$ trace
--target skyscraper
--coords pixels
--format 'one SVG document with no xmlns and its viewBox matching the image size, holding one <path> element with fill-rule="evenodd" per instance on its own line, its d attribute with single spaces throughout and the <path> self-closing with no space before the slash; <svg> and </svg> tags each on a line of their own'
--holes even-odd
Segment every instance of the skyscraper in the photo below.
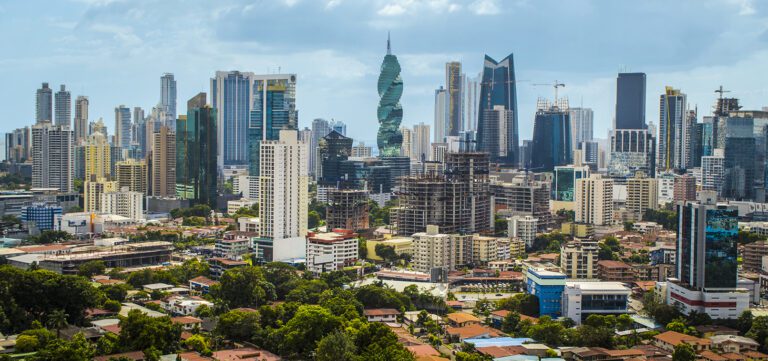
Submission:
<svg viewBox="0 0 768 361">
<path fill-rule="evenodd" d="M 327 120 L 320 118 L 315 118 L 312 123 L 312 133 L 310 141 L 309 154 L 309 174 L 317 179 L 320 175 L 320 164 L 318 160 L 318 154 L 317 150 L 321 139 L 327 135 L 331 130 L 329 123 Z"/>
<path fill-rule="evenodd" d="M 399 129 L 402 135 L 402 141 L 399 155 L 405 157 L 413 158 L 412 157 L 413 135 L 413 131 L 409 128 L 404 126 Z"/>
<path fill-rule="evenodd" d="M 463 130 L 468 131 L 474 131 L 477 129 L 478 113 L 478 108 L 480 96 L 480 89 L 481 75 L 471 77 L 464 74 L 462 76 L 462 106 Z"/>
<path fill-rule="evenodd" d="M 110 178 L 111 174 L 111 149 L 105 135 L 97 131 L 90 135 L 87 139 L 84 145 L 84 159 L 85 163 L 84 170 L 84 180 L 88 180 L 93 177 L 97 178 Z"/>
<path fill-rule="evenodd" d="M 434 133 L 435 142 L 443 142 L 446 135 L 447 105 L 447 90 L 441 86 L 435 90 L 435 98 L 434 123 Z"/>
<path fill-rule="evenodd" d="M 146 195 L 148 187 L 147 182 L 147 163 L 143 160 L 128 159 L 128 160 L 118 162 L 115 166 L 116 180 L 118 184 L 118 189 L 123 189 L 124 186 L 130 191 L 139 192 Z"/>
<path fill-rule="evenodd" d="M 412 159 L 418 161 L 426 161 L 429 159 L 430 151 L 430 126 L 423 123 L 420 123 L 413 126 L 413 136 L 411 156 Z"/>
<path fill-rule="evenodd" d="M 164 73 L 161 78 L 161 98 L 160 103 L 166 115 L 165 124 L 167 126 L 171 129 L 175 129 L 175 121 L 177 117 L 177 86 L 173 73 Z"/>
<path fill-rule="evenodd" d="M 151 195 L 159 197 L 174 197 L 176 194 L 175 190 L 176 176 L 176 136 L 174 132 L 166 126 L 162 126 L 159 131 L 153 134 L 153 148 L 151 156 L 152 171 Z"/>
<path fill-rule="evenodd" d="M 331 123 L 331 129 L 334 130 L 343 135 L 346 136 L 347 128 L 346 124 L 344 122 L 340 121 L 333 120 Z"/>
<path fill-rule="evenodd" d="M 129 108 L 123 105 L 121 105 L 115 108 L 115 125 L 114 146 L 116 146 L 125 149 L 129 148 L 131 141 L 131 130 L 132 126 L 131 121 L 131 112 Z"/>
<path fill-rule="evenodd" d="M 684 120 L 687 116 L 686 101 L 686 95 L 680 92 L 680 90 L 667 86 L 665 93 L 660 96 L 660 116 L 658 146 L 658 159 L 657 166 L 659 171 L 667 171 L 675 169 L 684 169 L 683 161 L 684 145 L 683 132 Z"/>
<path fill-rule="evenodd" d="M 217 191 L 217 150 L 216 111 L 206 103 L 206 93 L 199 93 L 188 101 L 186 119 L 179 118 L 177 122 L 176 143 L 177 170 L 176 175 L 176 195 L 183 199 L 190 199 L 195 204 L 208 204 L 212 209 L 216 207 Z"/>
<path fill-rule="evenodd" d="M 532 157 L 531 164 L 532 170 L 536 172 L 550 172 L 557 166 L 571 164 L 573 161 L 572 157 L 570 116 L 567 106 L 567 102 L 561 101 L 559 105 L 551 104 L 547 101 L 540 99 L 534 125 Z"/>
<path fill-rule="evenodd" d="M 137 146 L 141 154 L 141 158 L 146 157 L 147 151 L 147 143 L 146 120 L 144 110 L 140 107 L 133 107 L 133 136 L 132 143 Z"/>
<path fill-rule="evenodd" d="M 33 162 L 32 173 L 32 188 L 56 188 L 63 192 L 71 192 L 73 188 L 73 176 L 74 172 L 72 132 L 68 126 L 60 126 L 54 125 L 49 121 L 42 121 L 32 126 L 32 158 Z"/>
<path fill-rule="evenodd" d="M 71 96 L 70 92 L 66 90 L 65 85 L 61 85 L 59 91 L 55 93 L 55 125 L 62 125 L 71 126 Z"/>
<path fill-rule="evenodd" d="M 593 137 L 593 120 L 594 114 L 592 109 L 588 108 L 577 107 L 575 108 L 570 108 L 569 110 L 571 125 L 572 145 L 573 149 L 580 149 L 584 150 L 581 143 L 585 142 L 592 141 Z"/>
<path fill-rule="evenodd" d="M 458 136 L 462 129 L 462 100 L 461 96 L 462 92 L 462 83 L 461 62 L 448 62 L 445 67 L 446 71 L 446 77 L 445 81 L 447 94 L 447 123 L 446 136 Z"/>
<path fill-rule="evenodd" d="M 610 156 L 609 173 L 611 176 L 622 177 L 631 177 L 639 170 L 644 172 L 650 176 L 655 178 L 656 162 L 656 140 L 650 129 L 616 129 L 611 132 Z"/>
<path fill-rule="evenodd" d="M 615 125 L 614 129 L 646 129 L 645 109 L 646 91 L 646 73 L 619 73 L 617 80 L 617 93 Z"/>
<path fill-rule="evenodd" d="M 298 142 L 296 130 L 280 130 L 279 135 L 279 140 L 268 140 L 261 142 L 259 188 L 259 211 L 260 223 L 259 236 L 272 239 L 276 246 L 282 239 L 306 236 L 307 230 L 308 195 L 307 150 L 307 144 Z"/>
<path fill-rule="evenodd" d="M 296 74 L 269 74 L 267 75 L 252 75 L 253 85 L 252 92 L 253 104 L 248 125 L 249 173 L 250 177 L 258 177 L 260 169 L 259 163 L 260 159 L 259 153 L 261 142 L 269 140 L 278 140 L 280 130 L 298 130 L 298 112 L 296 108 Z"/>
<path fill-rule="evenodd" d="M 87 138 L 89 134 L 88 120 L 89 112 L 88 114 L 89 102 L 88 97 L 84 96 L 77 96 L 75 103 L 74 134 L 75 138 L 75 144 L 79 144 Z"/>
<path fill-rule="evenodd" d="M 36 96 L 36 122 L 39 123 L 45 121 L 53 121 L 53 108 L 52 89 L 50 88 L 48 83 L 42 83 L 42 88 L 37 89 Z"/>
<path fill-rule="evenodd" d="M 402 141 L 402 135 L 399 130 L 403 115 L 402 107 L 399 101 L 402 95 L 403 89 L 403 82 L 400 75 L 401 69 L 396 56 L 392 54 L 390 40 L 388 36 L 387 45 L 387 53 L 382 63 L 378 82 L 379 105 L 378 103 L 377 113 L 379 124 L 379 128 L 377 136 L 377 143 L 380 157 L 394 157 L 399 156 L 400 149 Z"/>
<path fill-rule="evenodd" d="M 212 107 L 217 109 L 218 153 L 218 168 L 230 165 L 239 165 L 243 166 L 248 164 L 248 125 L 251 113 L 251 107 L 253 103 L 252 84 L 253 73 L 234 71 L 217 71 L 215 77 L 211 79 L 211 91 Z"/>
<path fill-rule="evenodd" d="M 753 131 L 755 122 L 753 118 L 729 117 L 720 119 L 718 135 L 724 137 L 724 165 L 725 173 L 721 196 L 737 200 L 755 200 L 755 190 L 758 179 L 757 175 L 756 160 L 758 156 L 758 149 Z"/>
<path fill-rule="evenodd" d="M 477 151 L 490 153 L 491 161 L 512 165 L 517 164 L 519 147 L 518 121 L 515 77 L 513 55 L 511 54 L 499 62 L 486 55 L 485 59 L 481 85 L 477 132 Z M 497 143 L 500 131 L 504 131 L 505 144 Z M 502 147 L 506 150 L 505 154 L 499 151 Z"/>
</svg>

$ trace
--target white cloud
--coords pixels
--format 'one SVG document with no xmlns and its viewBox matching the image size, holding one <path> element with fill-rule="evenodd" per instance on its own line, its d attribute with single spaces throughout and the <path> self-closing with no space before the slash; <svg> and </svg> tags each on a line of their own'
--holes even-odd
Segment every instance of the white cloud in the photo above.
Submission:
<svg viewBox="0 0 768 361">
<path fill-rule="evenodd" d="M 499 13 L 500 9 L 495 0 L 477 0 L 470 4 L 470 8 L 475 14 L 480 15 L 495 15 Z"/>
<path fill-rule="evenodd" d="M 283 0 L 286 6 L 287 5 L 289 7 L 293 7 L 295 5 L 300 1 L 298 0 Z"/>
<path fill-rule="evenodd" d="M 386 5 L 380 9 L 377 13 L 383 16 L 395 16 L 404 14 L 406 11 L 405 5 L 400 3 L 392 3 Z"/>
<path fill-rule="evenodd" d="M 753 0 L 727 0 L 728 3 L 739 6 L 739 10 L 738 14 L 743 16 L 752 15 L 756 12 L 754 7 Z"/>
<path fill-rule="evenodd" d="M 328 0 L 325 7 L 327 8 L 325 9 L 331 9 L 336 7 L 342 3 L 342 0 Z"/>
</svg>

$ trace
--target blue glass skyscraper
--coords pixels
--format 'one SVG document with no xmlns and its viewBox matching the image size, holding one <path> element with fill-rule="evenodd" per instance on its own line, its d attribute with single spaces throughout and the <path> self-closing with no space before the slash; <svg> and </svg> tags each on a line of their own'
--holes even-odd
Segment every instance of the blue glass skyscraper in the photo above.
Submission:
<svg viewBox="0 0 768 361">
<path fill-rule="evenodd" d="M 296 109 L 296 99 L 295 95 L 296 79 L 296 74 L 272 74 L 268 75 L 253 75 L 253 101 L 248 128 L 249 172 L 250 176 L 259 176 L 260 148 L 261 142 L 265 140 L 279 140 L 279 130 L 298 129 L 298 113 Z"/>
<path fill-rule="evenodd" d="M 552 172 L 555 166 L 567 165 L 572 163 L 572 157 L 570 115 L 567 109 L 561 109 L 556 106 L 550 106 L 546 101 L 542 107 L 536 112 L 532 145 L 532 151 L 531 170 L 538 172 Z"/>
<path fill-rule="evenodd" d="M 215 78 L 211 78 L 211 93 L 212 107 L 217 109 L 218 155 L 217 161 L 219 168 L 231 165 L 248 165 L 248 155 L 247 132 L 253 98 L 252 91 L 252 73 L 233 71 L 217 71 Z"/>
<path fill-rule="evenodd" d="M 515 166 L 518 162 L 519 140 L 515 77 L 513 55 L 511 54 L 499 62 L 486 55 L 483 69 L 478 112 L 477 151 L 490 153 L 491 161 Z"/>
</svg>

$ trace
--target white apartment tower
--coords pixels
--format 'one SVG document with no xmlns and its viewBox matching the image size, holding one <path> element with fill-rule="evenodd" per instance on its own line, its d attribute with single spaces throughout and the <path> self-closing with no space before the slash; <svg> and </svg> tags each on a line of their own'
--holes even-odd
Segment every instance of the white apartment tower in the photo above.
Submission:
<svg viewBox="0 0 768 361">
<path fill-rule="evenodd" d="M 32 188 L 56 188 L 63 192 L 71 192 L 73 188 L 74 166 L 73 147 L 73 133 L 68 126 L 53 125 L 50 121 L 43 121 L 32 126 Z"/>
<path fill-rule="evenodd" d="M 588 178 L 579 179 L 576 181 L 575 194 L 575 222 L 597 225 L 608 225 L 612 223 L 613 217 L 613 179 L 604 178 L 598 174 L 593 174 Z"/>
<path fill-rule="evenodd" d="M 308 192 L 308 145 L 298 141 L 297 130 L 281 130 L 279 134 L 279 140 L 270 140 L 261 142 L 260 155 L 260 169 L 258 198 L 259 204 L 260 227 L 259 236 L 278 240 L 297 237 L 304 237 L 307 232 Z"/>
</svg>

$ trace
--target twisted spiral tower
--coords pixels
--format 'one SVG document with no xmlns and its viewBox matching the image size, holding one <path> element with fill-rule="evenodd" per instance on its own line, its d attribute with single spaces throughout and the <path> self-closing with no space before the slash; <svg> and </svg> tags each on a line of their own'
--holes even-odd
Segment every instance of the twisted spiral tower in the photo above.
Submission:
<svg viewBox="0 0 768 361">
<path fill-rule="evenodd" d="M 377 114 L 379 123 L 379 128 L 377 136 L 377 143 L 379 151 L 381 157 L 392 157 L 399 156 L 402 142 L 402 135 L 399 129 L 402 119 L 403 114 L 402 107 L 399 101 L 401 97 L 403 89 L 403 83 L 400 75 L 401 69 L 396 56 L 392 55 L 389 36 L 388 35 L 387 46 L 387 54 L 384 58 L 378 80 L 378 93 L 380 98 L 377 110 Z"/>
</svg>

